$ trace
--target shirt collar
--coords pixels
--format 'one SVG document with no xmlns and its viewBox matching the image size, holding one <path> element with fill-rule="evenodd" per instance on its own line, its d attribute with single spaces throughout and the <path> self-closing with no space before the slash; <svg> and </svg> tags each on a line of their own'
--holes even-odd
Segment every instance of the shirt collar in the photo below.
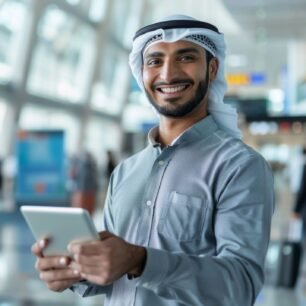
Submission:
<svg viewBox="0 0 306 306">
<path fill-rule="evenodd" d="M 156 126 L 152 128 L 149 131 L 148 136 L 148 140 L 149 144 L 153 146 L 154 147 L 160 147 L 160 143 L 158 141 L 157 143 L 158 133 L 158 126 Z"/>
<path fill-rule="evenodd" d="M 196 141 L 196 140 L 205 138 L 211 135 L 211 134 L 217 130 L 217 125 L 211 115 L 209 115 L 203 119 L 199 121 L 183 132 L 175 139 L 174 139 L 170 145 L 170 146 L 177 145 L 187 141 Z M 158 126 L 155 126 L 150 130 L 148 134 L 148 138 L 149 144 L 153 146 L 154 147 L 159 147 L 161 146 L 159 142 L 157 142 L 158 134 Z"/>
</svg>

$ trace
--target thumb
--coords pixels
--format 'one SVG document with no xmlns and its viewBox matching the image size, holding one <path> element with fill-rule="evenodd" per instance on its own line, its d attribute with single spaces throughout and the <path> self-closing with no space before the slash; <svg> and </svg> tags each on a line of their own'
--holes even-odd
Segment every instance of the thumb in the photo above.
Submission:
<svg viewBox="0 0 306 306">
<path fill-rule="evenodd" d="M 116 237 L 115 235 L 107 231 L 103 231 L 99 233 L 100 239 L 102 240 L 104 240 L 108 239 L 112 237 Z"/>
</svg>

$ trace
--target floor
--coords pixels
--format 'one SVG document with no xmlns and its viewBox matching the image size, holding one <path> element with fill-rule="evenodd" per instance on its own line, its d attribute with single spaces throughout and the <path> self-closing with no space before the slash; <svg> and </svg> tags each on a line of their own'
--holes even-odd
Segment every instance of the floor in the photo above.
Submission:
<svg viewBox="0 0 306 306">
<path fill-rule="evenodd" d="M 76 306 L 80 305 L 93 306 L 103 306 L 103 297 L 99 296 L 83 299 L 70 292 L 56 293 L 50 292 L 39 279 L 34 267 L 35 260 L 30 251 L 30 247 L 34 240 L 25 223 L 20 213 L 12 211 L 4 211 L 0 209 L 0 306 Z M 306 270 L 305 267 L 294 290 L 281 288 L 276 288 L 272 286 L 266 285 L 258 297 L 255 306 L 306 306 Z M 281 234 L 282 223 L 285 210 L 279 206 L 274 216 L 272 234 L 273 239 L 278 238 Z M 4 206 L 0 202 L 0 208 Z"/>
</svg>

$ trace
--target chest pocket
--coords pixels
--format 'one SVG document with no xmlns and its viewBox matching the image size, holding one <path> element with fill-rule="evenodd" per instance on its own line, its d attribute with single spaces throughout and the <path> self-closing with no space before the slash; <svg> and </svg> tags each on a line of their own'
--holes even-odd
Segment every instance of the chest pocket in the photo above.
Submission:
<svg viewBox="0 0 306 306">
<path fill-rule="evenodd" d="M 189 241 L 197 239 L 202 233 L 203 227 L 205 220 L 207 209 L 203 199 L 199 197 L 181 194 L 173 190 L 170 194 L 169 199 L 164 208 L 159 223 L 158 228 L 158 232 L 164 236 L 180 241 Z"/>
</svg>

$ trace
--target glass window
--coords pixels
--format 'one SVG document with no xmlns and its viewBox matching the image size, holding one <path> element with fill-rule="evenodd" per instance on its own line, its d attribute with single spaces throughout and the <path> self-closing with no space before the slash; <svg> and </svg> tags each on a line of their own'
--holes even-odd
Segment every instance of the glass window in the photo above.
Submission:
<svg viewBox="0 0 306 306">
<path fill-rule="evenodd" d="M 130 75 L 127 55 L 121 54 L 117 49 L 112 46 L 108 46 L 103 53 L 103 57 L 101 73 L 101 79 L 95 83 L 93 89 L 92 102 L 92 106 L 96 109 L 103 111 L 107 113 L 116 115 L 120 113 L 122 109 L 124 101 L 126 97 L 127 91 Z"/>
<path fill-rule="evenodd" d="M 3 99 L 5 98 L 0 97 L 0 138 L 1 142 L 0 149 L 0 157 L 3 157 L 7 155 L 9 150 L 11 146 L 12 139 L 11 138 L 11 134 L 14 129 L 15 125 L 14 123 L 15 115 L 15 111 L 9 100 Z"/>
<path fill-rule="evenodd" d="M 101 21 L 104 19 L 106 12 L 107 5 L 109 0 L 92 0 L 92 4 L 90 8 L 89 15 L 90 19 L 91 19 L 94 21 Z"/>
<path fill-rule="evenodd" d="M 77 6 L 80 10 L 86 13 L 88 13 L 89 10 L 91 5 L 92 0 L 67 0 L 65 1 L 69 3 L 69 4 Z"/>
<path fill-rule="evenodd" d="M 20 127 L 26 129 L 63 129 L 65 132 L 65 138 L 66 152 L 70 154 L 77 151 L 78 146 L 78 137 L 79 133 L 80 125 L 77 119 L 70 114 L 60 111 L 54 109 L 44 108 L 40 108 L 34 105 L 26 105 L 22 111 L 20 121 Z M 35 120 L 32 119 L 35 118 Z"/>
<path fill-rule="evenodd" d="M 91 20 L 96 21 L 100 21 L 104 18 L 106 9 L 106 6 L 108 2 L 108 0 L 66 0 L 67 3 L 76 6 L 82 11 L 86 13 Z"/>
<path fill-rule="evenodd" d="M 6 113 L 6 108 L 7 108 L 5 103 L 1 101 L 0 102 L 0 130 L 3 131 L 3 127 L 5 126 L 3 126 Z"/>
<path fill-rule="evenodd" d="M 18 58 L 21 49 L 22 40 L 24 32 L 25 19 L 27 15 L 27 6 L 29 1 L 25 0 L 5 0 L 0 2 L 0 80 L 5 82 L 11 80 L 14 76 L 14 71 L 16 71 Z"/>
<path fill-rule="evenodd" d="M 4 128 L 5 124 L 5 120 L 7 112 L 7 104 L 4 102 L 0 100 L 0 139 L 2 139 L 3 140 L 5 137 L 4 133 L 8 131 Z M 2 157 L 4 153 L 3 142 L 4 141 L 2 141 L 2 145 L 0 147 L 0 158 Z"/>
<path fill-rule="evenodd" d="M 72 5 L 78 5 L 80 2 L 80 0 L 66 0 L 66 2 Z"/>
<path fill-rule="evenodd" d="M 121 135 L 121 128 L 117 123 L 110 120 L 95 118 L 93 118 L 89 123 L 86 134 L 85 141 L 85 145 L 86 149 L 94 155 L 97 160 L 99 164 L 104 164 L 106 156 L 105 153 L 108 149 L 116 152 L 120 152 L 121 140 L 122 142 Z"/>
<path fill-rule="evenodd" d="M 111 22 L 110 26 L 111 34 L 115 38 L 117 42 L 128 48 L 130 48 L 132 44 L 132 40 L 134 35 L 136 31 L 139 27 L 139 20 L 142 14 L 142 7 L 144 4 L 142 0 L 131 0 L 127 1 L 116 0 L 112 0 L 112 17 L 110 21 Z"/>
<path fill-rule="evenodd" d="M 38 41 L 35 49 L 29 77 L 28 88 L 33 93 L 54 98 L 63 99 L 72 102 L 80 102 L 84 100 L 92 67 L 92 63 L 94 51 L 94 31 L 84 24 L 82 24 L 76 19 L 60 10 L 55 6 L 49 6 L 40 23 L 38 29 Z"/>
<path fill-rule="evenodd" d="M 127 20 L 125 27 L 125 29 L 123 39 L 123 44 L 126 48 L 131 49 L 134 35 L 139 28 L 140 26 L 140 20 L 142 16 L 142 11 L 144 4 L 142 0 L 130 0 L 129 10 L 128 13 L 127 17 L 125 17 Z"/>
<path fill-rule="evenodd" d="M 112 31 L 113 36 L 119 41 L 123 41 L 124 37 L 125 37 L 126 25 L 129 18 L 128 17 L 129 7 L 130 1 L 120 1 L 116 0 L 112 3 L 113 7 L 112 9 L 113 15 L 111 19 L 111 23 L 110 28 Z"/>
</svg>

